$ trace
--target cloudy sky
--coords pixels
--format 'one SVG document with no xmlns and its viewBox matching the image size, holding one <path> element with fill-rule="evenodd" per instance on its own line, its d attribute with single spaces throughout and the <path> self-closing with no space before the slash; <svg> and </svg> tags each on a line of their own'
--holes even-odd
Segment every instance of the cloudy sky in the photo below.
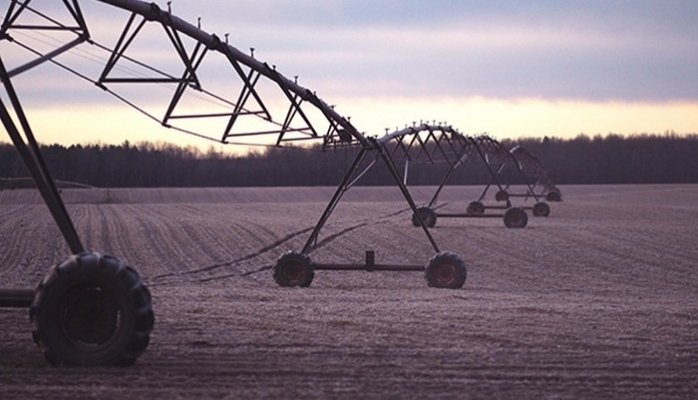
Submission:
<svg viewBox="0 0 698 400">
<path fill-rule="evenodd" d="M 589 135 L 613 133 L 697 133 L 698 125 L 698 3 L 694 0 L 603 0 L 573 1 L 531 0 L 527 1 L 467 0 L 173 0 L 172 13 L 196 25 L 200 17 L 202 29 L 229 38 L 229 43 L 247 53 L 253 46 L 257 58 L 274 65 L 287 77 L 299 76 L 299 84 L 312 89 L 364 132 L 379 134 L 390 128 L 421 120 L 445 121 L 467 134 L 487 132 L 498 138 Z M 183 144 L 182 139 L 104 96 L 76 94 L 96 89 L 60 78 L 61 73 L 43 69 L 17 84 L 27 107 L 36 115 L 35 130 L 42 141 L 57 142 L 165 140 Z M 128 15 L 91 0 L 81 0 L 92 31 L 119 32 Z M 55 120 L 72 127 L 70 133 L 55 133 Z M 167 41 L 151 40 L 153 54 L 167 47 Z M 55 87 L 72 93 L 56 97 L 45 88 Z M 128 120 L 128 132 L 114 128 Z M 7 65 L 13 53 L 1 53 Z M 158 1 L 164 10 L 167 2 Z M 0 1 L 4 9 L 8 0 Z"/>
</svg>

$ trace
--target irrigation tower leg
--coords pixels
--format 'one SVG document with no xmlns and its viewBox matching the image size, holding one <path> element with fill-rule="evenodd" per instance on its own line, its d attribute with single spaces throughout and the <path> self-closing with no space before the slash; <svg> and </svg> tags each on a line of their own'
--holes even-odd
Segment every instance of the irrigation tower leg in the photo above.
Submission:
<svg viewBox="0 0 698 400">
<path fill-rule="evenodd" d="M 400 176 L 398 169 L 393 159 L 384 149 L 382 145 L 376 143 L 376 148 L 389 170 L 395 181 L 409 205 L 414 215 L 418 213 L 417 206 L 403 181 Z M 418 218 L 420 224 L 427 237 L 436 253 L 440 252 L 439 248 L 424 221 L 420 218 Z"/>
<path fill-rule="evenodd" d="M 18 120 L 26 138 L 26 142 L 2 99 L 0 99 L 0 118 L 15 147 L 30 173 L 41 195 L 73 254 L 79 254 L 84 252 L 84 248 L 81 242 L 68 212 L 42 156 L 39 146 L 33 134 L 18 97 L 11 83 L 10 78 L 1 58 L 0 60 L 0 77 Z"/>
<path fill-rule="evenodd" d="M 317 223 L 310 236 L 306 242 L 302 250 L 303 254 L 308 254 L 310 250 L 316 243 L 320 230 L 322 229 L 337 205 L 343 195 L 352 181 L 352 177 L 367 154 L 367 150 L 363 146 L 361 150 L 357 155 L 348 171 L 346 172 L 344 177 Z"/>
</svg>

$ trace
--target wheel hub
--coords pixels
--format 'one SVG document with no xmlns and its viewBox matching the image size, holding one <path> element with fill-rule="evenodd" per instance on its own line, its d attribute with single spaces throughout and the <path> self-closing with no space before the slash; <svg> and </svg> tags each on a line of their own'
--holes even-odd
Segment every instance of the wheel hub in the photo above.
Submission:
<svg viewBox="0 0 698 400">
<path fill-rule="evenodd" d="M 66 295 L 60 307 L 61 323 L 62 328 L 68 338 L 76 344 L 92 345 L 101 345 L 109 341 L 115 334 L 120 323 L 120 313 L 119 308 L 114 298 L 101 287 L 95 285 L 85 284 L 71 289 Z"/>
<path fill-rule="evenodd" d="M 300 263 L 296 262 L 287 262 L 283 267 L 282 271 L 284 278 L 290 281 L 298 281 L 302 279 L 303 275 L 303 267 Z"/>
<path fill-rule="evenodd" d="M 442 284 L 448 284 L 453 281 L 456 277 L 457 273 L 456 269 L 452 264 L 442 263 L 436 268 L 435 273 L 435 277 L 438 282 Z"/>
</svg>

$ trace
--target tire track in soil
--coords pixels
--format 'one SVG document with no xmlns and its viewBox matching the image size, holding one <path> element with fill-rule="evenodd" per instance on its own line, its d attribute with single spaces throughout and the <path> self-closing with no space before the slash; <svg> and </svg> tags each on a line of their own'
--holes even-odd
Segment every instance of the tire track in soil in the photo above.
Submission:
<svg viewBox="0 0 698 400">
<path fill-rule="evenodd" d="M 314 225 L 291 233 L 277 240 L 266 246 L 264 246 L 253 252 L 229 261 L 215 264 L 187 272 L 182 273 L 187 275 L 203 273 L 209 273 L 217 269 L 229 267 L 261 256 L 302 235 L 311 231 L 314 229 Z M 272 268 L 272 265 L 266 265 L 251 271 L 246 271 L 230 274 L 222 275 L 206 278 L 201 278 L 200 281 L 204 282 L 238 276 L 248 276 L 258 272 L 261 272 Z M 250 237 L 261 238 L 256 232 L 248 227 L 249 221 L 243 224 L 236 224 L 237 227 L 246 232 L 242 237 Z M 340 236 L 352 230 L 353 229 L 349 229 L 340 234 L 336 234 L 322 245 L 334 240 Z M 264 230 L 272 233 L 274 232 L 259 224 L 253 224 Z M 177 274 L 164 274 L 158 277 L 172 276 Z"/>
<path fill-rule="evenodd" d="M 106 254 L 112 255 L 116 254 L 114 247 L 112 243 L 110 232 L 110 227 L 121 227 L 122 222 L 121 218 L 114 217 L 108 218 L 105 211 L 105 207 L 101 206 L 96 207 L 98 212 L 100 228 L 99 227 L 99 232 L 101 243 L 100 250 Z"/>
<path fill-rule="evenodd" d="M 136 243 L 133 239 L 138 237 L 138 232 L 134 232 L 129 222 L 135 212 L 136 207 L 132 207 L 129 205 L 120 205 L 106 204 L 98 207 L 104 224 L 102 231 L 104 248 L 109 254 L 117 257 L 136 269 L 144 280 L 146 279 L 148 270 L 142 271 L 142 264 L 148 260 L 143 253 L 144 247 L 142 242 Z"/>
<path fill-rule="evenodd" d="M 26 235 L 29 230 L 26 225 L 28 220 L 34 220 L 30 217 L 36 207 L 28 205 L 11 205 L 2 207 L 4 212 L 0 216 L 0 226 L 2 230 L 0 234 L 0 248 L 2 251 L 0 275 L 3 284 L 15 281 L 17 272 L 21 268 L 26 268 L 30 263 L 30 259 L 27 254 L 28 246 Z"/>
<path fill-rule="evenodd" d="M 148 213 L 142 211 L 140 205 L 120 204 L 94 204 L 85 206 L 86 214 L 81 227 L 83 242 L 87 251 L 94 251 L 115 256 L 121 259 L 136 269 L 145 281 L 150 271 L 150 261 L 154 259 L 151 243 L 160 241 L 144 239 L 142 235 L 153 230 L 153 224 L 147 222 L 148 227 L 137 223 L 138 219 L 145 214 L 148 218 Z M 164 251 L 159 253 L 159 260 L 163 260 Z"/>
<path fill-rule="evenodd" d="M 211 259 L 210 255 L 202 250 L 199 242 L 193 242 L 189 231 L 186 227 L 191 225 L 190 220 L 178 220 L 176 216 L 179 215 L 179 207 L 174 205 L 169 205 L 165 207 L 160 206 L 152 208 L 149 212 L 151 217 L 157 220 L 158 225 L 162 227 L 160 230 L 167 239 L 163 244 L 173 263 L 181 267 L 174 271 L 176 275 L 180 275 L 192 269 L 192 266 L 200 265 L 202 258 L 207 260 Z"/>
<path fill-rule="evenodd" d="M 2 285 L 8 286 L 35 286 L 43 277 L 50 266 L 65 257 L 67 249 L 63 239 L 44 205 L 31 205 L 27 207 L 21 207 L 21 213 L 16 212 L 12 213 L 13 218 L 7 220 L 3 223 L 1 236 L 3 252 L 2 259 L 0 259 L 0 277 L 2 277 Z"/>
<path fill-rule="evenodd" d="M 212 229 L 206 226 L 198 229 L 187 223 L 178 223 L 194 244 L 206 243 L 200 249 L 202 255 L 210 259 L 212 253 L 221 253 L 221 248 L 229 249 L 231 241 L 235 243 L 243 243 L 247 246 L 235 246 L 252 248 L 260 242 L 267 242 L 269 238 L 277 236 L 276 232 L 261 224 L 238 220 L 233 223 L 221 223 L 225 229 Z M 248 260 L 257 257 L 306 232 L 313 228 L 309 228 L 292 233 L 274 241 L 271 245 L 265 246 L 253 252 L 226 262 L 217 262 L 197 269 L 182 271 L 170 271 L 155 276 L 151 279 L 158 280 L 177 276 L 181 277 L 207 273 L 222 268 L 228 267 Z M 173 214 L 167 211 L 160 214 L 160 219 L 171 219 Z M 210 217 L 209 212 L 200 214 Z M 206 220 L 203 225 L 208 225 Z M 218 226 L 218 219 L 215 224 Z M 167 282 L 157 282 L 162 284 Z"/>
<path fill-rule="evenodd" d="M 305 233 L 312 231 L 313 227 L 309 227 L 289 234 L 274 242 L 269 245 L 263 247 L 254 252 L 250 253 L 233 260 L 221 263 L 209 265 L 199 269 L 182 273 L 181 275 L 191 275 L 208 272 L 232 266 L 258 257 L 266 253 L 279 247 L 285 243 L 292 240 Z M 265 266 L 250 272 L 239 272 L 232 274 L 222 275 L 206 278 L 199 279 L 199 282 L 206 282 L 237 276 L 246 276 L 272 268 L 272 266 L 270 265 Z M 173 275 L 170 274 L 164 274 L 157 278 L 171 276 Z"/>
<path fill-rule="evenodd" d="M 183 226 L 182 228 L 189 239 L 188 242 L 197 244 L 198 251 L 207 259 L 216 258 L 211 254 L 219 252 L 222 247 L 226 249 L 230 247 L 230 243 L 224 242 L 220 240 L 221 234 L 215 234 L 211 229 L 197 229 L 191 226 Z M 258 252 L 243 257 L 237 258 L 232 261 L 224 262 L 217 262 L 195 269 L 179 272 L 170 272 L 154 276 L 153 279 L 162 279 L 174 276 L 185 276 L 208 272 L 219 268 L 223 268 L 248 259 L 253 258 L 262 253 Z M 236 224 L 235 226 L 240 231 L 245 231 L 254 232 L 248 228 Z M 248 236 L 257 236 L 255 233 Z"/>
<path fill-rule="evenodd" d="M 74 221 L 74 223 L 85 249 L 89 251 L 99 247 L 95 245 L 94 238 L 96 237 L 94 232 L 100 228 L 94 222 L 97 205 L 87 205 L 87 204 L 81 207 L 80 218 Z"/>
<path fill-rule="evenodd" d="M 81 237 L 81 240 L 86 251 L 95 251 L 104 254 L 116 255 L 113 246 L 110 241 L 110 237 L 108 229 L 110 225 L 118 223 L 118 218 L 108 218 L 105 214 L 103 206 L 98 204 L 90 204 L 83 207 L 82 217 L 78 219 L 74 219 L 75 224 Z"/>
<path fill-rule="evenodd" d="M 0 215 L 0 224 L 4 223 L 13 219 L 17 216 L 24 214 L 30 209 L 34 207 L 30 205 L 5 205 L 1 207 L 3 211 Z"/>
<path fill-rule="evenodd" d="M 169 271 L 171 265 L 181 265 L 186 256 L 178 257 L 175 255 L 181 252 L 177 249 L 171 252 L 173 246 L 164 245 L 173 239 L 172 235 L 167 235 L 167 227 L 157 218 L 153 218 L 154 212 L 153 207 L 148 204 L 144 204 L 137 207 L 128 207 L 132 211 L 132 215 L 135 224 L 138 228 L 139 236 L 142 236 L 142 241 L 144 248 L 145 260 L 149 260 L 147 268 L 149 275 L 155 276 L 161 270 Z"/>
<path fill-rule="evenodd" d="M 31 232 L 35 230 L 34 224 L 36 224 L 39 216 L 36 211 L 36 207 L 31 206 L 17 207 L 17 209 L 6 214 L 2 222 L 2 248 L 7 250 L 3 252 L 3 258 L 1 262 L 3 273 L 11 278 L 18 267 L 24 268 L 28 266 L 30 262 L 29 252 Z"/>
<path fill-rule="evenodd" d="M 162 223 L 163 228 L 173 240 L 174 244 L 172 246 L 179 250 L 186 245 L 188 251 L 179 253 L 187 256 L 183 258 L 176 258 L 175 262 L 186 259 L 188 265 L 196 265 L 200 264 L 202 259 L 208 261 L 215 258 L 212 254 L 216 253 L 209 249 L 210 240 L 202 239 L 200 232 L 211 232 L 212 228 L 200 226 L 208 224 L 198 224 L 191 221 L 191 214 L 187 214 L 187 219 L 181 220 L 176 217 L 182 213 L 180 205 L 168 205 L 165 207 L 158 207 L 152 211 L 150 215 Z M 217 236 L 210 234 L 202 235 L 208 238 Z M 185 273 L 185 271 L 178 273 Z"/>
<path fill-rule="evenodd" d="M 278 233 L 261 224 L 238 220 L 232 224 L 225 224 L 223 229 L 212 230 L 206 228 L 204 235 L 208 238 L 213 237 L 216 241 L 204 240 L 211 249 L 220 254 L 221 249 L 229 249 L 231 242 L 238 244 L 243 243 L 246 245 L 237 247 L 247 247 L 252 248 L 261 242 L 268 242 L 270 237 L 276 237 Z M 248 260 L 266 252 L 268 247 L 271 248 L 294 238 L 298 234 L 291 234 L 279 240 L 276 240 L 272 246 L 266 246 L 259 250 L 241 257 L 236 257 L 234 260 L 225 262 L 216 262 L 210 265 L 192 270 L 182 272 L 161 274 L 158 278 L 177 275 L 189 275 L 208 272 L 217 269 L 233 265 L 239 262 Z M 201 239 L 196 238 L 193 240 L 201 242 Z M 225 253 L 230 254 L 229 250 Z"/>
</svg>

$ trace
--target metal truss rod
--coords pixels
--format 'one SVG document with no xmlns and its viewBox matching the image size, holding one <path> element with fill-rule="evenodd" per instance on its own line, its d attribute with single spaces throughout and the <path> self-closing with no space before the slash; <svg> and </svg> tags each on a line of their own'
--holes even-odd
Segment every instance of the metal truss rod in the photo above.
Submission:
<svg viewBox="0 0 698 400">
<path fill-rule="evenodd" d="M 42 56 L 12 70 L 7 72 L 8 77 L 11 78 L 29 70 L 45 62 L 50 61 L 59 55 L 86 41 L 86 39 L 82 37 L 78 37 L 72 41 Z"/>
<path fill-rule="evenodd" d="M 459 160 L 457 163 L 451 166 L 443 178 L 433 196 L 428 205 L 432 209 L 436 203 L 441 192 L 443 188 L 452 175 L 455 170 L 462 164 Z"/>
<path fill-rule="evenodd" d="M 359 166 L 366 156 L 369 149 L 361 148 L 361 149 L 355 158 L 350 168 L 346 172 L 344 177 L 317 223 L 301 251 L 307 255 L 316 243 L 320 231 L 324 226 L 343 195 L 348 189 L 352 181 L 352 179 Z"/>
<path fill-rule="evenodd" d="M 78 24 L 83 33 L 83 35 L 86 39 L 90 37 L 90 34 L 81 9 L 79 5 L 79 0 L 72 0 L 72 7 L 68 0 L 63 0 L 63 2 L 70 13 Z"/>
<path fill-rule="evenodd" d="M 0 308 L 29 308 L 33 302 L 35 295 L 35 289 L 0 289 Z"/>
<path fill-rule="evenodd" d="M 238 116 L 242 114 L 243 108 L 252 95 L 262 110 L 259 114 L 263 113 L 267 121 L 271 121 L 272 117 L 267 107 L 255 89 L 255 87 L 261 76 L 260 72 L 250 69 L 249 74 L 245 74 L 237 61 L 227 47 L 223 47 L 223 52 L 244 84 L 241 90 L 237 101 L 234 106 L 233 114 L 224 132 L 223 141 L 227 137 L 236 121 Z"/>
<path fill-rule="evenodd" d="M 318 137 L 317 133 L 301 108 L 301 104 L 305 99 L 296 92 L 295 96 L 291 94 L 290 90 L 284 85 L 283 76 L 276 71 L 276 69 L 272 69 L 272 73 L 276 82 L 284 93 L 291 104 L 290 106 L 280 134 L 277 143 L 278 146 L 281 142 L 285 133 L 296 114 L 299 114 L 307 125 L 308 129 L 310 129 L 313 137 Z M 313 95 L 306 89 L 306 92 L 316 99 L 318 98 Z"/>
<path fill-rule="evenodd" d="M 188 76 L 190 75 L 194 75 L 204 58 L 207 52 L 207 48 L 204 48 L 199 55 L 201 44 L 197 42 L 197 44 L 191 56 L 187 61 L 187 67 L 182 77 L 179 82 L 176 90 L 173 96 L 163 119 L 163 124 L 167 124 L 168 120 L 171 118 L 175 108 L 181 99 L 187 87 L 193 79 L 195 82 L 195 87 L 198 91 L 202 89 L 199 80 L 194 76 Z M 184 116 L 179 116 L 179 118 L 184 118 Z"/>
<path fill-rule="evenodd" d="M 482 202 L 484 199 L 489 189 L 495 181 L 495 176 L 490 176 L 485 188 L 480 196 L 477 201 Z M 498 168 L 495 174 L 500 174 L 500 172 L 504 169 L 505 165 L 503 162 Z M 508 204 L 508 199 L 507 202 Z"/>
<path fill-rule="evenodd" d="M 543 190 L 540 196 L 544 196 L 546 191 L 559 191 L 553 182 L 549 178 L 540 161 L 537 157 L 521 146 L 517 145 L 512 148 L 509 152 L 513 157 L 524 175 L 526 166 L 531 165 L 537 177 L 537 179 L 533 187 L 535 190 L 535 186 L 541 183 L 542 180 Z"/>
<path fill-rule="evenodd" d="M 72 31 L 86 39 L 90 37 L 88 28 L 79 5 L 78 0 L 73 0 L 70 2 L 67 0 L 63 0 L 63 3 L 75 20 L 78 26 L 74 27 L 67 26 L 59 22 L 40 12 L 29 7 L 30 0 L 26 0 L 22 2 L 18 0 L 11 0 L 5 17 L 2 24 L 2 29 L 0 29 L 0 38 L 7 38 L 7 31 L 11 26 L 13 29 L 36 30 L 54 30 Z M 55 25 L 20 25 L 14 23 L 25 10 L 28 10 L 54 24 Z M 19 8 L 15 13 L 15 7 L 19 3 Z"/>
<path fill-rule="evenodd" d="M 473 144 L 477 152 L 480 156 L 481 160 L 484 162 L 485 166 L 490 174 L 490 176 L 493 181 L 500 190 L 504 190 L 502 186 L 496 177 L 496 175 L 491 166 L 486 152 L 483 151 L 481 147 L 478 143 L 478 140 L 473 140 Z"/>
<path fill-rule="evenodd" d="M 414 214 L 418 214 L 417 206 L 402 179 L 393 159 L 388 152 L 385 151 L 384 144 L 379 144 L 377 141 L 376 146 L 377 150 L 384 161 L 399 188 Z M 440 252 L 439 248 L 431 234 L 423 219 L 417 218 L 420 224 L 427 237 L 436 253 Z"/>
<path fill-rule="evenodd" d="M 502 164 L 496 174 L 499 175 L 502 170 L 509 164 L 513 164 L 516 170 L 519 174 L 523 180 L 524 185 L 527 187 L 528 191 L 537 203 L 540 197 L 535 192 L 533 187 L 527 180 L 520 163 L 512 153 L 511 151 L 507 151 L 499 142 L 489 137 L 486 139 L 492 141 L 492 145 L 496 150 L 496 154 L 502 158 L 503 158 Z"/>
</svg>

